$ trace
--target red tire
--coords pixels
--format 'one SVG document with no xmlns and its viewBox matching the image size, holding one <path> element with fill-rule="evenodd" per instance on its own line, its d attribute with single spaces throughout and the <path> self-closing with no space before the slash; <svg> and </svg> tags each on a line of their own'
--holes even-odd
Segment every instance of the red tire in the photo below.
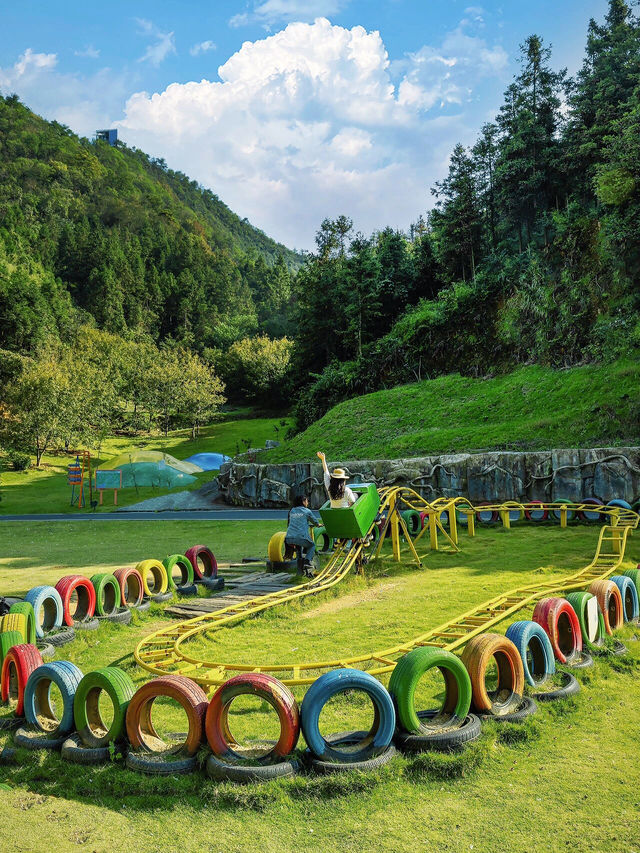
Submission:
<svg viewBox="0 0 640 853">
<path fill-rule="evenodd" d="M 173 675 L 165 675 L 146 683 L 137 690 L 129 704 L 126 716 L 126 728 L 128 738 L 133 748 L 149 752 L 178 752 L 185 751 L 189 755 L 195 755 L 204 737 L 204 719 L 208 703 L 207 696 L 199 685 L 185 676 Z M 187 716 L 188 728 L 186 740 L 176 747 L 170 748 L 159 736 L 152 722 L 151 713 L 153 701 L 160 696 L 170 697 L 182 706 Z"/>
<path fill-rule="evenodd" d="M 528 521 L 537 522 L 547 521 L 548 517 L 548 511 L 540 501 L 532 501 L 525 505 L 525 516 Z"/>
<path fill-rule="evenodd" d="M 589 588 L 589 592 L 596 597 L 601 611 L 603 615 L 604 623 L 606 632 L 610 635 L 616 630 L 622 627 L 624 619 L 622 596 L 620 590 L 616 584 L 611 580 L 595 580 Z"/>
<path fill-rule="evenodd" d="M 2 665 L 1 679 L 1 694 L 3 702 L 17 702 L 14 711 L 15 715 L 21 717 L 24 713 L 24 691 L 30 674 L 37 668 L 43 664 L 43 660 L 39 651 L 35 645 L 29 644 L 21 644 L 12 647 L 7 653 Z"/>
<path fill-rule="evenodd" d="M 80 575 L 72 575 L 61 578 L 55 586 L 62 600 L 63 608 L 63 620 L 66 625 L 72 627 L 74 623 L 88 620 L 94 616 L 96 604 L 96 594 L 93 585 L 89 579 Z M 71 596 L 75 591 L 77 598 L 77 605 L 74 611 L 71 610 Z"/>
<path fill-rule="evenodd" d="M 206 712 L 205 730 L 208 743 L 215 755 L 228 760 L 236 760 L 244 757 L 233 749 L 238 746 L 229 728 L 228 714 L 231 703 L 239 695 L 254 695 L 260 697 L 272 706 L 278 715 L 280 723 L 280 737 L 272 749 L 254 760 L 258 763 L 265 764 L 284 759 L 295 749 L 300 733 L 300 721 L 298 705 L 290 689 L 272 676 L 262 673 L 244 673 L 231 678 L 220 687 L 213 696 Z"/>
<path fill-rule="evenodd" d="M 142 575 L 136 568 L 122 568 L 114 571 L 114 576 L 118 582 L 121 594 L 121 604 L 128 607 L 139 606 L 142 602 L 144 595 L 144 588 Z"/>
<path fill-rule="evenodd" d="M 216 578 L 218 568 L 216 559 L 213 553 L 207 546 L 201 545 L 196 545 L 188 549 L 185 555 L 193 567 L 194 575 L 197 580 L 202 580 L 203 578 Z M 199 567 L 201 562 L 203 567 Z"/>
<path fill-rule="evenodd" d="M 583 647 L 582 636 L 578 618 L 573 608 L 566 599 L 556 597 L 541 599 L 535 606 L 532 619 L 543 627 L 550 639 L 556 659 L 562 663 L 567 663 L 580 656 Z"/>
<path fill-rule="evenodd" d="M 498 510 L 488 510 L 482 509 L 486 506 L 495 506 L 495 501 L 493 504 L 490 502 L 483 502 L 476 505 L 476 519 L 479 523 L 492 524 L 497 523 L 500 517 Z"/>
</svg>

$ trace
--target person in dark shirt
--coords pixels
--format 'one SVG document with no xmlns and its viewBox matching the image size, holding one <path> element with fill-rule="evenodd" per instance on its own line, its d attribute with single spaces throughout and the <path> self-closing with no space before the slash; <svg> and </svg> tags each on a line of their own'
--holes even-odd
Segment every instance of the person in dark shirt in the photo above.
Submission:
<svg viewBox="0 0 640 853">
<path fill-rule="evenodd" d="M 303 573 L 307 576 L 313 576 L 313 558 L 315 554 L 315 545 L 309 528 L 320 526 L 313 512 L 308 508 L 309 500 L 307 496 L 300 496 L 295 499 L 294 504 L 289 513 L 287 530 L 284 543 L 291 546 L 295 545 L 300 548 L 303 559 Z"/>
</svg>

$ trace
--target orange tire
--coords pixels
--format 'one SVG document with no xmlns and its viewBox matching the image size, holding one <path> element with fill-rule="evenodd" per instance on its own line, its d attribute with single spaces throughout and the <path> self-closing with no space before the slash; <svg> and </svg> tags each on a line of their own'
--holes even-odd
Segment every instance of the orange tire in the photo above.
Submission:
<svg viewBox="0 0 640 853">
<path fill-rule="evenodd" d="M 194 755 L 203 741 L 204 733 L 204 719 L 208 704 L 207 696 L 199 685 L 185 676 L 173 675 L 162 676 L 144 684 L 136 691 L 128 706 L 126 717 L 126 725 L 127 735 L 133 749 L 150 752 L 179 752 L 184 751 L 189 755 Z M 176 747 L 170 748 L 166 742 L 160 738 L 152 722 L 151 713 L 154 700 L 161 696 L 172 698 L 182 706 L 187 716 L 188 730 L 186 740 Z"/>
<path fill-rule="evenodd" d="M 605 630 L 610 635 L 616 630 L 622 627 L 624 619 L 622 597 L 619 589 L 613 581 L 605 580 L 595 580 L 589 588 L 589 592 L 596 597 L 604 619 Z"/>
<path fill-rule="evenodd" d="M 138 606 L 141 604 L 144 596 L 144 588 L 142 575 L 136 568 L 122 568 L 114 571 L 114 576 L 118 582 L 121 593 L 121 601 L 122 605 L 127 607 Z"/>
<path fill-rule="evenodd" d="M 512 641 L 501 635 L 490 633 L 485 633 L 472 638 L 465 647 L 461 657 L 471 679 L 473 707 L 477 712 L 499 716 L 512 712 L 522 700 L 524 689 L 524 669 L 518 649 Z M 488 691 L 486 681 L 487 669 L 493 658 L 497 667 L 498 676 L 495 690 Z"/>
<path fill-rule="evenodd" d="M 562 663 L 567 663 L 580 656 L 583 647 L 582 636 L 578 617 L 574 609 L 566 599 L 557 597 L 550 597 L 540 600 L 535 606 L 532 619 L 543 627 L 551 642 L 555 658 Z"/>
</svg>

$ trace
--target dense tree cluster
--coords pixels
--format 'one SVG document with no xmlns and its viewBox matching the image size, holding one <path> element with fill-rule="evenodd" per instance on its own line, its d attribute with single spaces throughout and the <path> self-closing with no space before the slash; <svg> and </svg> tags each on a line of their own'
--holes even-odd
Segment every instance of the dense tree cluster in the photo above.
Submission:
<svg viewBox="0 0 640 853">
<path fill-rule="evenodd" d="M 560 367 L 639 351 L 640 343 L 640 22 L 624 0 L 611 0 L 604 23 L 590 20 L 585 60 L 575 80 L 551 67 L 551 50 L 534 34 L 521 47 L 521 69 L 508 88 L 496 121 L 485 125 L 473 147 L 456 146 L 451 156 L 448 175 L 432 189 L 437 201 L 427 220 L 404 235 L 387 230 L 368 238 L 353 234 L 345 217 L 322 223 L 315 251 L 298 275 L 295 288 L 298 314 L 295 362 L 307 383 L 299 390 L 298 421 L 304 428 L 340 399 L 383 387 L 454 370 L 473 375 L 534 361 Z"/>
<path fill-rule="evenodd" d="M 3 446 L 33 454 L 38 466 L 44 454 L 58 448 L 84 446 L 98 447 L 105 436 L 117 429 L 150 429 L 158 427 L 167 432 L 170 427 L 188 426 L 195 438 L 201 425 L 209 422 L 224 401 L 224 385 L 209 365 L 192 352 L 177 344 L 156 347 L 151 341 L 128 341 L 108 332 L 86 328 L 71 347 L 54 338 L 47 339 L 38 353 L 22 356 L 0 350 L 3 386 L 0 426 L 0 442 Z"/>
</svg>

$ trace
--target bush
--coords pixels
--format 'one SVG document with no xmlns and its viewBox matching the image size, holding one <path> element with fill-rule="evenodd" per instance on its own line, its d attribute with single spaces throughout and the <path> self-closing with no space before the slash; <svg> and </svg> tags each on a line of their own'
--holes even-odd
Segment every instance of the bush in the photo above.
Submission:
<svg viewBox="0 0 640 853">
<path fill-rule="evenodd" d="M 29 454 L 16 451 L 9 451 L 7 454 L 7 461 L 13 470 L 18 471 L 25 471 L 31 466 L 31 458 Z"/>
</svg>

